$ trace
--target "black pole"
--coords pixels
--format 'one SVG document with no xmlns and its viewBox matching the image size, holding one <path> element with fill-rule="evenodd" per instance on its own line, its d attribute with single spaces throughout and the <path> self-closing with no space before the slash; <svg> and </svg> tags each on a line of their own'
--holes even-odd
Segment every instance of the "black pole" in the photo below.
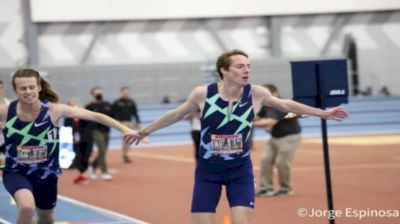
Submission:
<svg viewBox="0 0 400 224">
<path fill-rule="evenodd" d="M 322 134 L 323 146 L 323 152 L 324 166 L 325 174 L 326 190 L 327 196 L 328 210 L 330 214 L 335 214 L 331 211 L 333 211 L 333 201 L 332 186 L 331 179 L 330 164 L 329 149 L 328 145 L 327 128 L 327 123 L 325 119 L 321 119 Z M 335 224 L 335 217 L 331 218 L 329 216 L 329 223 L 331 224 Z"/>
<path fill-rule="evenodd" d="M 321 118 L 321 125 L 323 149 L 324 168 L 325 174 L 326 189 L 328 209 L 329 213 L 333 213 L 334 214 L 332 186 L 331 181 L 330 162 L 328 142 L 327 129 L 327 124 L 326 120 Z M 316 68 L 316 70 L 319 87 L 318 91 L 319 93 L 319 98 L 317 101 L 317 106 L 324 110 L 326 109 L 325 92 L 325 85 L 323 81 L 322 74 L 320 71 L 320 67 L 317 63 Z M 332 217 L 328 216 L 329 222 L 329 224 L 335 224 L 335 217 Z"/>
</svg>

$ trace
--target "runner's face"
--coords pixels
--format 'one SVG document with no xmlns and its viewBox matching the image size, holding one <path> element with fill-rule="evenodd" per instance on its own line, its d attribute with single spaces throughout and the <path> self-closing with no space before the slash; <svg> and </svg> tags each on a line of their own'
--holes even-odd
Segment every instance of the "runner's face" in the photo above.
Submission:
<svg viewBox="0 0 400 224">
<path fill-rule="evenodd" d="M 41 91 L 41 87 L 39 86 L 35 77 L 23 77 L 19 78 L 15 78 L 15 88 L 14 90 L 17 95 L 19 100 L 24 103 L 31 104 L 36 103 L 39 99 L 39 92 Z"/>
<path fill-rule="evenodd" d="M 250 67 L 250 63 L 248 58 L 242 55 L 235 55 L 230 57 L 230 59 L 231 63 L 228 72 L 227 70 L 223 70 L 225 73 L 224 79 L 225 78 L 234 83 L 241 85 L 239 86 L 244 86 L 249 83 Z"/>
</svg>

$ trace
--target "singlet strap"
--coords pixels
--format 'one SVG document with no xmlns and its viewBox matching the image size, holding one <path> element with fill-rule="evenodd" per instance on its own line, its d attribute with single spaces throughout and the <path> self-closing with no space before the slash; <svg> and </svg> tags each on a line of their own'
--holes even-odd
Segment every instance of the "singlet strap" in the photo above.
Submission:
<svg viewBox="0 0 400 224">
<path fill-rule="evenodd" d="M 246 98 L 250 96 L 249 95 L 251 91 L 251 84 L 246 84 L 248 85 L 244 86 L 243 92 L 242 96 Z"/>
<path fill-rule="evenodd" d="M 8 108 L 7 119 L 7 121 L 11 119 L 15 116 L 16 116 L 16 109 L 18 101 L 19 100 L 15 100 L 11 102 Z"/>
<path fill-rule="evenodd" d="M 41 106 L 39 114 L 35 120 L 41 121 L 45 119 L 49 116 L 49 109 L 48 111 L 49 106 L 47 101 L 41 101 Z M 18 100 L 16 100 L 11 102 L 8 108 L 7 121 L 12 119 L 13 118 L 17 115 L 17 108 Z"/>
<path fill-rule="evenodd" d="M 209 85 L 208 84 L 207 91 L 207 98 L 214 96 L 218 91 L 218 85 L 217 83 L 213 83 Z"/>
</svg>

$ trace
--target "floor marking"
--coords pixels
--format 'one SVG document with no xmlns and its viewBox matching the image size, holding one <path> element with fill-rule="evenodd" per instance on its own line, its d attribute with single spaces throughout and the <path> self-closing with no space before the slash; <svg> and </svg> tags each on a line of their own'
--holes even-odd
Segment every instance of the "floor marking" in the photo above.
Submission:
<svg viewBox="0 0 400 224">
<path fill-rule="evenodd" d="M 345 170 L 364 169 L 373 169 L 392 168 L 399 168 L 400 164 L 396 163 L 392 163 L 384 164 L 378 163 L 380 164 L 364 164 L 344 165 L 331 165 L 331 170 Z M 294 172 L 299 171 L 310 171 L 323 170 L 325 166 L 321 165 L 319 166 L 304 166 L 298 167 L 300 166 L 294 166 L 293 169 Z M 260 170 L 260 166 L 253 166 L 254 171 L 255 170 Z"/>
<path fill-rule="evenodd" d="M 231 224 L 231 223 L 230 219 L 228 215 L 224 215 L 223 222 L 222 224 Z"/>
<path fill-rule="evenodd" d="M 400 136 L 398 135 L 390 135 L 386 136 L 362 136 L 340 137 L 332 137 L 328 139 L 329 144 L 350 145 L 388 145 L 399 144 L 400 146 Z M 303 143 L 321 144 L 322 140 L 319 138 L 303 138 Z"/>
<path fill-rule="evenodd" d="M 131 217 L 109 210 L 92 205 L 64 196 L 60 195 L 58 195 L 58 198 L 66 202 L 80 206 L 86 209 L 88 209 L 99 212 L 105 214 L 111 218 L 113 218 L 117 217 L 121 219 L 123 219 L 130 222 L 134 222 L 136 224 L 150 224 L 148 223 Z M 111 222 L 114 223 L 116 222 Z"/>
<path fill-rule="evenodd" d="M 334 170 L 345 170 L 360 169 L 383 168 L 395 168 L 400 167 L 400 163 L 390 163 L 386 164 L 380 163 L 376 163 L 374 164 L 362 164 L 340 165 L 331 165 L 331 169 Z M 180 162 L 190 163 L 194 163 L 194 159 L 192 158 L 175 156 L 158 154 L 148 153 L 141 152 L 140 154 L 136 154 L 135 156 L 143 158 L 154 159 L 171 161 Z M 322 170 L 324 169 L 323 165 L 319 165 L 321 166 L 296 166 L 292 169 L 295 171 L 309 171 Z M 253 165 L 253 169 L 256 170 L 260 170 L 260 167 L 256 165 Z"/>
<path fill-rule="evenodd" d="M 9 222 L 8 221 L 1 218 L 0 219 L 0 223 L 3 224 L 11 224 L 13 223 Z"/>
<path fill-rule="evenodd" d="M 144 224 L 149 224 L 147 222 L 130 217 L 113 211 L 102 208 L 82 202 L 65 196 L 59 195 L 58 194 L 58 199 L 61 201 L 81 207 L 85 209 L 88 209 L 95 212 L 107 217 L 111 219 L 121 219 L 119 220 L 113 221 L 109 221 L 98 223 L 101 224 L 121 224 L 125 223 Z M 12 224 L 12 223 L 5 220 L 0 217 L 0 223 L 3 224 Z M 70 222 L 64 222 L 60 221 L 62 222 L 57 222 L 57 224 L 65 224 Z M 2 182 L 2 178 L 0 175 L 0 182 Z"/>
<path fill-rule="evenodd" d="M 194 163 L 195 161 L 193 158 L 185 157 L 174 156 L 168 155 L 159 154 L 151 153 L 140 152 L 136 152 L 134 156 L 137 157 L 155 159 L 157 159 L 171 161 L 183 162 L 190 163 Z"/>
<path fill-rule="evenodd" d="M 94 223 L 98 224 L 127 224 L 127 221 L 113 221 L 101 222 L 97 221 Z M 57 221 L 59 222 L 55 222 L 55 224 L 69 224 L 78 223 L 74 221 L 75 222 L 63 221 Z M 92 223 L 94 222 L 83 222 L 86 223 Z"/>
<path fill-rule="evenodd" d="M 301 154 L 307 154 L 318 155 L 318 156 L 323 154 L 323 153 L 322 149 L 317 149 L 313 150 L 307 149 L 308 150 L 303 150 L 302 149 Z M 333 155 L 337 155 L 340 153 L 333 151 L 329 151 L 329 155 L 331 156 Z"/>
<path fill-rule="evenodd" d="M 13 197 L 10 195 L 10 205 L 16 205 L 16 203 Z"/>
</svg>

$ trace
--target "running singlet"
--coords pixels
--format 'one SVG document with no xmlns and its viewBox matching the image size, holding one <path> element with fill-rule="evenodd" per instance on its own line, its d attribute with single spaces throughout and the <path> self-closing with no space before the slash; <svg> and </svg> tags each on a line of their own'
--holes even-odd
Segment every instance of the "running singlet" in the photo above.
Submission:
<svg viewBox="0 0 400 224">
<path fill-rule="evenodd" d="M 59 164 L 59 140 L 58 136 L 59 128 L 53 125 L 51 120 L 48 102 L 41 102 L 41 108 L 38 116 L 35 121 L 29 122 L 21 121 L 17 116 L 16 109 L 18 101 L 13 101 L 9 107 L 7 121 L 3 132 L 5 139 L 6 151 L 8 155 L 4 172 L 16 172 L 27 175 L 34 173 L 43 179 L 47 177 L 51 174 L 58 176 L 62 173 Z"/>
<path fill-rule="evenodd" d="M 202 129 L 201 134 L 200 157 L 204 160 L 223 161 L 245 159 L 249 159 L 251 138 L 252 121 L 254 117 L 252 102 L 252 98 L 251 85 L 249 84 L 244 87 L 243 92 L 239 99 L 233 103 L 231 112 L 228 111 L 229 103 L 221 98 L 218 92 L 217 82 L 207 87 L 207 97 L 201 120 Z"/>
</svg>

